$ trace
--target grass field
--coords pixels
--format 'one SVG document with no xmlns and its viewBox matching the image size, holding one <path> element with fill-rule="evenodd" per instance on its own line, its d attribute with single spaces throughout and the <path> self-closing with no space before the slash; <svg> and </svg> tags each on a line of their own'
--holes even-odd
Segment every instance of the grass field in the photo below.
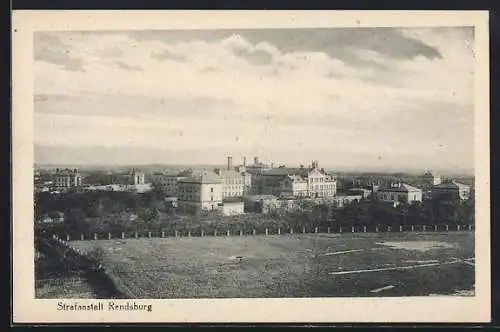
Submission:
<svg viewBox="0 0 500 332">
<path fill-rule="evenodd" d="M 474 291 L 474 238 L 472 232 L 429 233 L 327 234 L 310 234 L 271 236 L 256 236 L 152 238 L 88 241 L 72 241 L 71 245 L 84 251 L 99 246 L 104 249 L 104 264 L 120 285 L 128 291 L 133 298 L 195 298 L 308 297 L 385 296 L 457 295 L 464 291 Z"/>
</svg>

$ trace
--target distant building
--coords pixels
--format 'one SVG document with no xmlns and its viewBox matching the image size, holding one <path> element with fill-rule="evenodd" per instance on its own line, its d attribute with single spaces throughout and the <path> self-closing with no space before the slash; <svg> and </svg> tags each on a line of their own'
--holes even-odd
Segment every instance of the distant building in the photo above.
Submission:
<svg viewBox="0 0 500 332">
<path fill-rule="evenodd" d="M 348 195 L 359 195 L 363 198 L 361 199 L 366 199 L 372 194 L 372 190 L 364 188 L 356 187 L 349 189 L 347 192 Z"/>
<path fill-rule="evenodd" d="M 232 200 L 228 199 L 230 200 L 223 200 L 221 208 L 222 212 L 223 215 L 228 216 L 239 215 L 244 213 L 244 202 L 240 200 Z"/>
<path fill-rule="evenodd" d="M 190 173 L 189 174 L 185 172 L 179 173 L 159 173 L 153 174 L 153 181 L 158 185 L 160 190 L 167 196 L 177 196 L 179 191 L 178 182 L 188 177 Z"/>
<path fill-rule="evenodd" d="M 221 178 L 222 184 L 222 198 L 235 197 L 241 197 L 250 193 L 251 187 L 251 174 L 246 171 L 245 160 L 242 165 L 235 167 L 233 165 L 231 155 L 227 159 L 227 165 L 226 169 L 215 169 L 214 172 Z"/>
<path fill-rule="evenodd" d="M 139 170 L 134 168 L 127 173 L 115 173 L 109 174 L 109 182 L 110 184 L 133 185 L 141 185 L 145 184 L 145 174 Z"/>
<path fill-rule="evenodd" d="M 260 193 L 278 196 L 308 197 L 312 198 L 325 197 L 333 197 L 336 195 L 337 187 L 336 179 L 332 176 L 327 174 L 324 170 L 319 168 L 317 161 L 313 161 L 310 167 L 301 167 L 297 168 L 281 167 L 271 169 L 263 172 L 260 176 Z"/>
<path fill-rule="evenodd" d="M 332 206 L 335 208 L 341 208 L 348 204 L 355 202 L 359 202 L 363 199 L 363 195 L 340 195 L 333 198 L 332 202 Z"/>
<path fill-rule="evenodd" d="M 432 198 L 438 200 L 448 201 L 461 200 L 466 200 L 470 198 L 471 188 L 467 185 L 453 181 L 447 181 L 437 185 L 432 188 Z"/>
<path fill-rule="evenodd" d="M 261 162 L 260 161 L 258 157 L 254 157 L 254 163 L 251 165 L 246 165 L 246 157 L 244 157 L 244 161 L 243 164 L 245 167 L 246 171 L 253 175 L 261 174 L 262 172 L 267 170 L 272 169 L 271 165 L 265 164 Z"/>
<path fill-rule="evenodd" d="M 425 184 L 433 186 L 438 185 L 442 183 L 442 179 L 441 176 L 434 172 L 427 171 L 422 177 L 422 180 L 424 183 Z"/>
<path fill-rule="evenodd" d="M 253 195 L 244 197 L 244 202 L 245 212 L 261 213 L 265 214 L 280 207 L 280 203 L 277 196 L 270 195 Z"/>
<path fill-rule="evenodd" d="M 79 174 L 78 169 L 61 169 L 57 168 L 54 177 L 53 185 L 55 190 L 60 192 L 65 191 L 71 188 L 81 187 L 82 183 L 82 176 Z"/>
<path fill-rule="evenodd" d="M 300 176 L 296 175 L 286 175 L 280 183 L 280 196 L 285 197 L 289 196 L 294 197 L 305 197 L 309 196 L 308 181 Z"/>
<path fill-rule="evenodd" d="M 376 194 L 377 194 L 378 199 L 384 202 L 393 203 L 395 206 L 401 202 L 409 203 L 422 201 L 422 190 L 418 188 L 405 184 L 397 183 L 398 184 L 393 184 L 388 188 L 379 188 Z"/>
<path fill-rule="evenodd" d="M 83 190 L 88 192 L 99 191 L 110 191 L 127 192 L 131 192 L 144 193 L 152 190 L 153 188 L 151 183 L 145 183 L 143 184 L 119 184 L 97 185 L 87 185 L 83 187 Z"/>
<path fill-rule="evenodd" d="M 213 172 L 205 171 L 200 174 L 194 175 L 178 181 L 178 198 L 179 206 L 184 212 L 195 213 L 202 211 L 210 211 L 217 210 L 222 204 L 222 194 L 223 186 L 221 177 Z"/>
<path fill-rule="evenodd" d="M 178 203 L 178 198 L 176 197 L 164 197 L 165 207 L 170 208 L 178 208 L 179 204 Z"/>
<path fill-rule="evenodd" d="M 145 174 L 142 172 L 136 169 L 133 169 L 131 173 L 132 180 L 132 184 L 137 185 L 141 185 L 145 184 Z"/>
</svg>

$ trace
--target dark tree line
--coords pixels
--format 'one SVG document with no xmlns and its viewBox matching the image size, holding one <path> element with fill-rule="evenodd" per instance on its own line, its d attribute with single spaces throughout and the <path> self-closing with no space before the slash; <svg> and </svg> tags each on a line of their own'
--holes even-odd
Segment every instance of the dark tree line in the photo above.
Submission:
<svg viewBox="0 0 500 332">
<path fill-rule="evenodd" d="M 35 197 L 35 218 L 54 217 L 60 212 L 64 213 L 64 220 L 62 224 L 43 225 L 37 224 L 39 228 L 49 227 L 54 231 L 70 234 L 111 233 L 117 234 L 123 232 L 131 233 L 136 232 L 156 231 L 164 229 L 200 232 L 202 227 L 208 232 L 212 232 L 216 229 L 223 231 L 239 232 L 240 230 L 249 233 L 256 228 L 261 234 L 265 228 L 273 229 L 281 227 L 284 231 L 290 227 L 301 231 L 304 227 L 309 233 L 316 227 L 381 227 L 405 225 L 465 225 L 474 224 L 474 200 L 444 202 L 435 200 L 430 200 L 412 204 L 402 203 L 395 207 L 374 199 L 348 204 L 341 208 L 336 208 L 329 204 L 318 205 L 306 200 L 297 201 L 293 210 L 276 208 L 267 215 L 251 214 L 229 217 L 223 216 L 219 213 L 211 212 L 194 216 L 184 216 L 176 214 L 173 208 L 164 202 L 159 191 L 154 190 L 148 193 L 118 192 L 91 192 L 56 195 L 48 193 L 38 193 Z"/>
</svg>

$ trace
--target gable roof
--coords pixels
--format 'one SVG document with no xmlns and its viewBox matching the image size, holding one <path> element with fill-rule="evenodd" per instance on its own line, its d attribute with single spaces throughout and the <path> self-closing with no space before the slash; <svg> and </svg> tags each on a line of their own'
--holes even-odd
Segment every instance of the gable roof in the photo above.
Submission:
<svg viewBox="0 0 500 332">
<path fill-rule="evenodd" d="M 386 188 L 380 189 L 377 191 L 388 192 L 416 192 L 421 191 L 421 189 L 411 186 L 407 184 L 401 184 L 400 186 L 396 187 Z"/>
<path fill-rule="evenodd" d="M 434 186 L 434 188 L 445 189 L 465 189 L 470 188 L 470 186 L 460 183 L 453 181 L 451 182 L 444 182 L 440 184 Z"/>
</svg>

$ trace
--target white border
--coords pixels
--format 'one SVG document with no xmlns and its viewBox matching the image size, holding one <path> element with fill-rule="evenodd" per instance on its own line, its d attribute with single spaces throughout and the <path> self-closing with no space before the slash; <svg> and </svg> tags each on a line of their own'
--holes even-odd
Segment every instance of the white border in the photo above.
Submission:
<svg viewBox="0 0 500 332">
<path fill-rule="evenodd" d="M 12 56 L 13 90 L 12 134 L 13 138 L 13 323 L 161 322 L 166 323 L 203 322 L 310 322 L 490 322 L 490 223 L 489 160 L 489 72 L 488 15 L 487 11 L 416 11 L 412 12 L 392 11 L 204 11 L 14 11 L 12 21 L 13 52 Z M 351 298 L 173 300 L 142 300 L 153 304 L 153 312 L 63 312 L 55 310 L 58 300 L 34 299 L 33 196 L 33 31 L 89 30 L 194 29 L 235 28 L 350 27 L 433 27 L 466 25 L 475 27 L 476 56 L 475 87 L 475 155 L 476 199 L 476 296 L 471 298 L 442 297 L 410 298 L 377 298 L 373 299 Z"/>
</svg>

